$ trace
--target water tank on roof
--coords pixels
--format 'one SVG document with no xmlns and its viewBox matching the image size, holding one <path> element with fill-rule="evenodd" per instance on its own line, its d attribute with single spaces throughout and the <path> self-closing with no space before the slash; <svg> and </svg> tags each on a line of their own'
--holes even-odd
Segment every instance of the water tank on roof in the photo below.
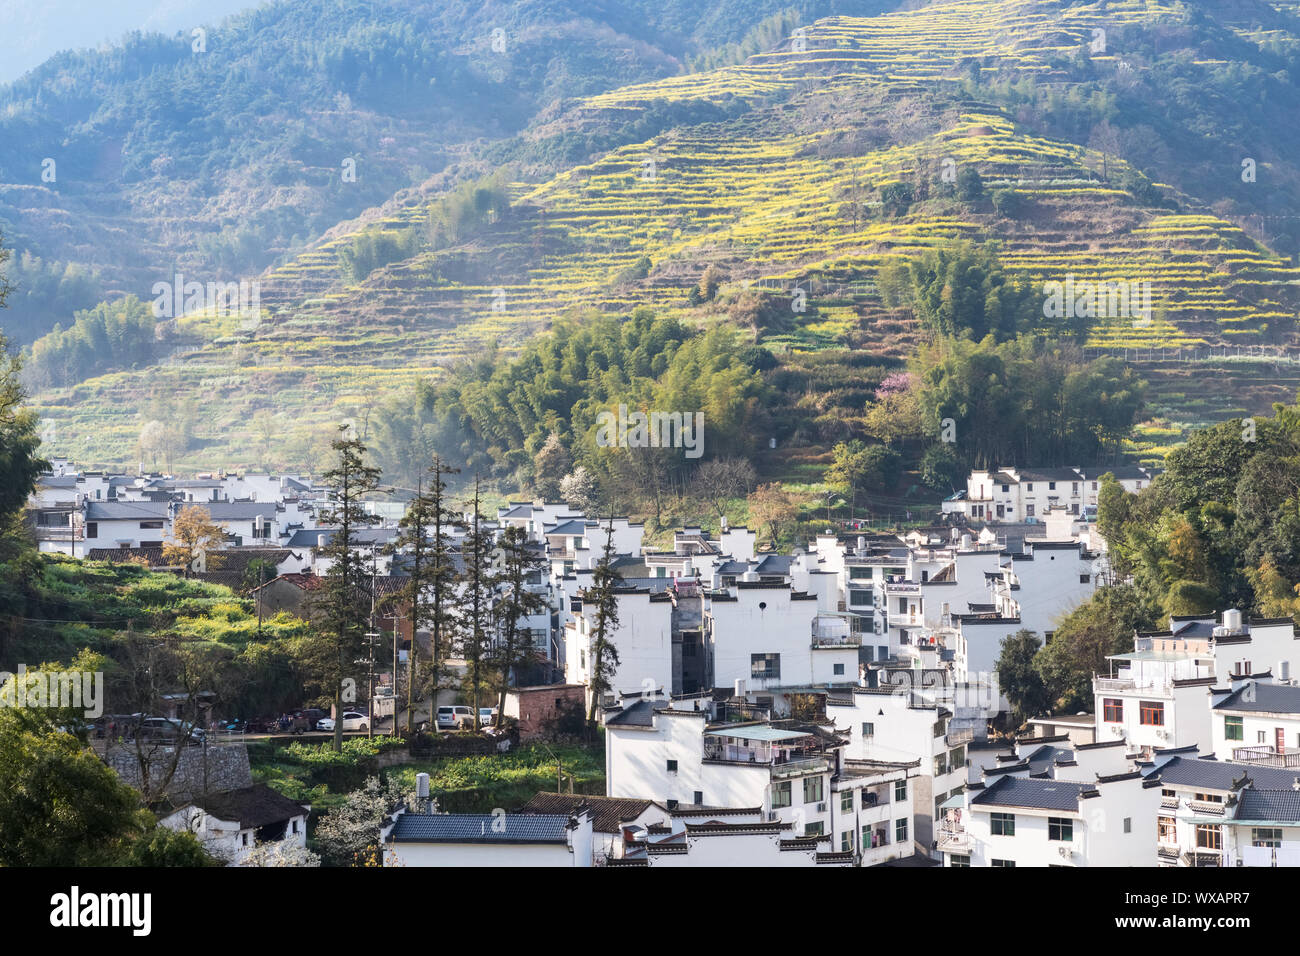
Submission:
<svg viewBox="0 0 1300 956">
<path fill-rule="evenodd" d="M 1242 627 L 1242 618 L 1241 611 L 1237 609 L 1228 609 L 1223 612 L 1223 626 L 1228 629 L 1228 633 L 1237 633 L 1241 631 Z"/>
<path fill-rule="evenodd" d="M 328 535 L 324 534 L 317 534 L 317 547 L 322 549 L 328 546 Z"/>
</svg>

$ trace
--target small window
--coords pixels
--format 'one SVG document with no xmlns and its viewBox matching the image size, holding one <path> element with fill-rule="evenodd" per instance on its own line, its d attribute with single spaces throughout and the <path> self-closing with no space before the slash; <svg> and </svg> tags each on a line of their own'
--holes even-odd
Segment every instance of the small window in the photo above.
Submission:
<svg viewBox="0 0 1300 956">
<path fill-rule="evenodd" d="M 1140 701 L 1140 724 L 1147 726 L 1164 726 L 1164 707 L 1163 702 Z"/>
<path fill-rule="evenodd" d="M 1224 721 L 1225 740 L 1244 741 L 1244 736 L 1243 717 L 1239 716 L 1225 716 Z"/>
<path fill-rule="evenodd" d="M 843 831 L 840 836 L 840 852 L 853 852 L 856 848 L 854 845 L 854 834 L 852 830 L 847 831 Z"/>
<path fill-rule="evenodd" d="M 847 813 L 852 812 L 854 801 L 852 790 L 841 791 L 840 806 L 841 812 Z"/>
<path fill-rule="evenodd" d="M 1070 842 L 1073 838 L 1073 820 L 1066 818 L 1048 817 L 1048 825 L 1049 841 Z"/>
<path fill-rule="evenodd" d="M 949 867 L 970 868 L 970 855 L 951 855 L 949 858 Z"/>
<path fill-rule="evenodd" d="M 991 827 L 991 834 L 995 836 L 1015 836 L 1015 818 L 1014 814 L 998 812 L 992 812 L 990 821 Z"/>
<path fill-rule="evenodd" d="M 990 859 L 990 867 L 1005 868 L 1013 868 L 1016 866 L 1015 861 L 999 859 Z"/>
<path fill-rule="evenodd" d="M 1080 574 L 1079 579 L 1081 584 L 1088 584 L 1090 581 L 1090 574 Z"/>
<path fill-rule="evenodd" d="M 1281 848 L 1282 832 L 1281 828 L 1252 828 L 1252 847 Z"/>
<path fill-rule="evenodd" d="M 894 788 L 894 801 L 906 801 L 908 793 L 907 784 L 906 779 L 895 781 Z"/>
<path fill-rule="evenodd" d="M 693 792 L 693 798 L 695 805 L 699 806 L 704 804 L 703 793 L 702 791 L 697 790 Z"/>
<path fill-rule="evenodd" d="M 667 772 L 672 773 L 678 773 L 678 760 L 667 760 Z"/>
<path fill-rule="evenodd" d="M 843 663 L 837 663 L 833 665 L 833 674 L 837 676 L 843 676 L 845 671 Z"/>
<path fill-rule="evenodd" d="M 1199 849 L 1222 850 L 1222 841 L 1221 826 L 1212 824 L 1197 824 L 1196 829 L 1196 844 Z"/>
<path fill-rule="evenodd" d="M 86 536 L 89 538 L 98 538 L 98 523 L 93 521 L 86 523 Z"/>
<path fill-rule="evenodd" d="M 1103 700 L 1104 722 L 1119 723 L 1123 721 L 1123 699 L 1107 698 Z"/>
<path fill-rule="evenodd" d="M 818 776 L 804 778 L 803 783 L 803 793 L 804 803 L 818 803 L 823 800 L 824 790 L 824 784 L 823 777 Z"/>
<path fill-rule="evenodd" d="M 780 654 L 751 654 L 751 677 L 757 679 L 775 679 L 780 678 Z"/>
<path fill-rule="evenodd" d="M 1132 817 L 1127 817 L 1123 819 L 1123 833 L 1128 834 L 1132 832 Z"/>
<path fill-rule="evenodd" d="M 909 826 L 907 818 L 902 818 L 895 821 L 895 843 L 905 843 L 909 840 L 908 833 Z"/>
<path fill-rule="evenodd" d="M 791 781 L 786 780 L 778 783 L 773 786 L 773 793 L 772 804 L 773 808 L 779 808 L 790 807 L 792 803 L 792 788 Z"/>
<path fill-rule="evenodd" d="M 862 734 L 864 738 L 874 737 L 874 724 L 870 722 L 863 722 L 862 727 Z"/>
<path fill-rule="evenodd" d="M 1162 844 L 1175 845 L 1178 843 L 1176 830 L 1176 822 L 1174 817 L 1158 817 L 1158 842 Z"/>
</svg>

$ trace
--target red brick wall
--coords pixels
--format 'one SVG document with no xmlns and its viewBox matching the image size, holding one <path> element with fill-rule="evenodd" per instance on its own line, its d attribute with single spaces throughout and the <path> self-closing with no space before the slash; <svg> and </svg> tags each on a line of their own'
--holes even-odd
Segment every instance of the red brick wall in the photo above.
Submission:
<svg viewBox="0 0 1300 956">
<path fill-rule="evenodd" d="M 518 694 L 519 702 L 519 723 L 520 739 L 526 739 L 536 736 L 543 732 L 545 723 L 555 717 L 557 700 L 567 699 L 574 702 L 581 709 L 585 702 L 584 685 L 559 685 L 559 686 L 536 688 L 518 688 L 513 692 Z"/>
</svg>

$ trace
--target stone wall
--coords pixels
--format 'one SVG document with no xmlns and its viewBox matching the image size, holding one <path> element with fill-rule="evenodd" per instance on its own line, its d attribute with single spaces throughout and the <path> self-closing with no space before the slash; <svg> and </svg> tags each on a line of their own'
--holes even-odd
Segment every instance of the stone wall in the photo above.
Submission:
<svg viewBox="0 0 1300 956">
<path fill-rule="evenodd" d="M 251 786 L 253 782 L 247 749 L 243 744 L 223 744 L 206 746 L 189 746 L 184 748 L 172 779 L 166 791 L 169 798 L 177 805 L 207 792 L 214 793 Z M 141 767 L 135 747 L 128 745 L 111 750 L 105 756 L 106 763 L 130 786 L 141 790 Z M 168 748 L 158 747 L 144 751 L 149 763 L 149 778 L 156 779 L 166 772 L 173 754 Z"/>
</svg>

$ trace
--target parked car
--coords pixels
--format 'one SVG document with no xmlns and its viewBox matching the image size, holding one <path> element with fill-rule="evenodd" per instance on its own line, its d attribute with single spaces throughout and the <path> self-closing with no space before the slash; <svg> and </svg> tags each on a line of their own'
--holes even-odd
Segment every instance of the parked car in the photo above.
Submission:
<svg viewBox="0 0 1300 956">
<path fill-rule="evenodd" d="M 474 722 L 474 712 L 469 706 L 459 705 L 450 705 L 437 708 L 437 727 L 441 730 L 472 729 Z"/>
<path fill-rule="evenodd" d="M 180 741 L 195 743 L 201 742 L 205 735 L 200 727 L 188 726 L 181 721 L 173 718 L 155 717 L 146 717 L 140 723 L 135 735 L 140 741 L 150 742 L 173 743 Z"/>
<path fill-rule="evenodd" d="M 497 721 L 497 708 L 493 707 L 479 707 L 479 722 L 481 727 L 492 727 L 496 725 Z"/>
<path fill-rule="evenodd" d="M 367 715 L 357 712 L 345 712 L 343 716 L 343 731 L 366 731 L 369 727 L 369 719 Z M 328 731 L 332 732 L 335 728 L 335 722 L 333 718 L 326 717 L 319 720 L 316 725 L 316 729 L 320 731 Z"/>
<path fill-rule="evenodd" d="M 95 736 L 99 738 L 106 738 L 110 740 L 123 739 L 132 739 L 135 735 L 138 726 L 143 719 L 143 714 L 109 714 L 101 717 L 95 723 Z"/>
</svg>

